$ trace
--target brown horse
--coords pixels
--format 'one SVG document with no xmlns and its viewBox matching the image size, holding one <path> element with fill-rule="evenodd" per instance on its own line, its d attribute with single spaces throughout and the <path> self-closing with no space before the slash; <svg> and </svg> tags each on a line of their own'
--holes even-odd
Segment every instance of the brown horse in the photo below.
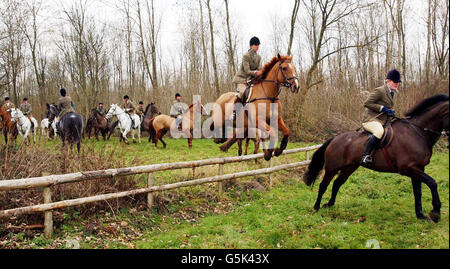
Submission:
<svg viewBox="0 0 450 269">
<path fill-rule="evenodd" d="M 373 155 L 374 163 L 369 169 L 380 172 L 397 173 L 411 178 L 415 200 L 415 211 L 418 219 L 428 219 L 422 211 L 421 192 L 421 183 L 425 183 L 431 189 L 433 209 L 430 214 L 430 218 L 435 222 L 439 222 L 441 204 L 435 180 L 428 175 L 424 173 L 425 166 L 429 164 L 434 144 L 438 141 L 444 129 L 449 135 L 449 97 L 445 95 L 436 95 L 422 101 L 406 113 L 407 119 L 398 119 L 391 124 L 393 131 L 393 138 L 384 148 L 374 151 Z M 354 132 L 348 132 L 329 140 L 315 153 L 304 177 L 304 182 L 308 185 L 312 185 L 316 180 L 321 170 L 325 167 L 325 174 L 319 188 L 318 197 L 314 207 L 317 212 L 320 208 L 322 197 L 333 178 L 339 173 L 333 185 L 331 199 L 324 207 L 333 207 L 339 189 L 346 181 L 350 175 L 358 169 L 368 135 L 364 133 Z"/>
<path fill-rule="evenodd" d="M 160 115 L 150 120 L 149 124 L 150 130 L 150 141 L 151 139 L 157 148 L 158 140 L 162 142 L 164 148 L 166 148 L 166 144 L 162 138 L 168 131 L 172 130 L 176 130 L 176 123 L 175 118 L 165 115 Z M 188 144 L 189 148 L 192 148 L 193 135 L 194 121 L 194 113 L 197 112 L 204 114 L 205 112 L 203 105 L 198 101 L 197 103 L 190 105 L 188 109 L 182 114 L 182 124 L 181 122 L 182 129 L 182 133 L 186 136 L 188 140 Z"/>
<path fill-rule="evenodd" d="M 11 115 L 5 110 L 3 106 L 0 106 L 0 116 L 2 120 L 0 124 L 5 139 L 5 143 L 8 144 L 8 136 L 12 136 L 10 137 L 15 141 L 18 135 L 18 130 L 16 124 L 14 124 L 11 120 Z"/>
<path fill-rule="evenodd" d="M 283 132 L 283 138 L 280 147 L 275 150 L 275 156 L 280 156 L 287 146 L 289 138 L 290 132 L 281 116 L 282 107 L 278 97 L 281 92 L 282 87 L 290 88 L 293 93 L 297 93 L 299 88 L 297 74 L 295 67 L 292 63 L 292 56 L 279 56 L 274 58 L 263 67 L 261 77 L 254 82 L 253 92 L 245 108 L 236 112 L 236 119 L 244 119 L 242 127 L 234 128 L 233 137 L 228 139 L 225 144 L 219 148 L 225 152 L 236 142 L 243 137 L 248 137 L 250 128 L 249 119 L 254 121 L 254 127 L 269 135 L 270 141 L 268 150 L 264 145 L 264 155 L 266 162 L 272 158 L 274 150 L 277 131 L 270 126 L 271 120 L 277 121 L 279 129 Z M 230 118 L 233 108 L 233 104 L 236 98 L 234 92 L 223 94 L 216 102 L 213 109 L 213 125 L 215 140 L 216 144 L 225 142 L 225 121 Z M 265 105 L 265 112 L 261 111 L 264 116 L 260 116 L 258 109 L 261 105 Z"/>
<path fill-rule="evenodd" d="M 150 123 L 153 118 L 161 114 L 161 113 L 154 103 L 153 102 L 148 105 L 147 106 L 144 113 L 144 117 L 142 121 L 141 127 L 141 131 L 145 131 L 149 132 L 149 135 L 150 135 Z M 151 137 L 149 136 L 149 142 L 152 142 Z"/>
<path fill-rule="evenodd" d="M 94 130 L 94 134 L 96 138 L 97 141 L 99 141 L 98 134 L 101 133 L 104 140 L 105 142 L 106 140 L 106 135 L 109 133 L 110 129 L 110 125 L 106 119 L 95 109 L 92 109 L 86 125 L 85 133 L 88 134 L 88 138 L 90 139 L 92 127 Z"/>
</svg>

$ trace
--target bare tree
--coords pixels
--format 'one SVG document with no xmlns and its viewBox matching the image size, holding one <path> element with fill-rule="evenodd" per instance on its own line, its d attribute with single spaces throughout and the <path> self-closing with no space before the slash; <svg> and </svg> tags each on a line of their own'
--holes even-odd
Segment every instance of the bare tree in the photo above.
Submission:
<svg viewBox="0 0 450 269">
<path fill-rule="evenodd" d="M 211 44 L 211 56 L 213 69 L 214 75 L 214 87 L 216 91 L 216 95 L 218 96 L 220 95 L 219 80 L 217 67 L 214 43 L 214 29 L 213 24 L 212 11 L 210 3 L 210 0 L 206 0 L 206 5 L 208 10 L 209 22 Z"/>
<path fill-rule="evenodd" d="M 300 5 L 300 0 L 294 0 L 294 6 L 292 11 L 290 27 L 289 43 L 288 48 L 287 54 L 290 55 L 291 55 L 291 51 L 294 38 L 295 28 L 295 24 L 297 20 L 297 17 Z"/>
</svg>

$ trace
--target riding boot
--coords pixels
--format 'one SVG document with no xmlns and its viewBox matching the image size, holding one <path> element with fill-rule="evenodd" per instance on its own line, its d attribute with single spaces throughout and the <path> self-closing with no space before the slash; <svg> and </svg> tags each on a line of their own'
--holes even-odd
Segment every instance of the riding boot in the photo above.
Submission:
<svg viewBox="0 0 450 269">
<path fill-rule="evenodd" d="M 371 135 L 368 140 L 366 146 L 363 156 L 362 160 L 362 164 L 368 165 L 372 165 L 373 161 L 371 155 L 375 147 L 376 147 L 380 144 L 381 140 L 376 137 L 377 136 Z"/>
</svg>

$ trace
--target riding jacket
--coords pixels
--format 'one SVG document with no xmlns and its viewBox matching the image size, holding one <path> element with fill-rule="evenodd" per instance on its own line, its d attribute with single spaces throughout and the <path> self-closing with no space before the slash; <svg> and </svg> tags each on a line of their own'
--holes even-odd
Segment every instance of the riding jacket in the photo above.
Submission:
<svg viewBox="0 0 450 269">
<path fill-rule="evenodd" d="M 58 117 L 60 120 L 67 114 L 73 112 L 75 112 L 73 106 L 73 102 L 70 96 L 66 96 L 64 97 L 60 97 L 56 105 L 57 107 L 60 111 L 60 113 Z"/>
<path fill-rule="evenodd" d="M 391 110 L 394 106 L 395 98 L 387 86 L 382 86 L 377 88 L 372 92 L 367 100 L 364 105 L 365 109 L 364 114 L 364 122 L 376 121 L 384 125 L 386 124 L 390 117 L 385 114 L 381 112 L 384 106 L 385 107 Z"/>
<path fill-rule="evenodd" d="M 248 49 L 250 50 L 243 56 L 243 59 L 238 72 L 235 76 L 232 82 L 236 84 L 247 84 L 247 80 L 248 81 L 255 77 L 256 73 L 256 71 L 261 69 L 262 68 L 261 61 L 261 56 L 256 52 L 252 49 Z"/>
</svg>

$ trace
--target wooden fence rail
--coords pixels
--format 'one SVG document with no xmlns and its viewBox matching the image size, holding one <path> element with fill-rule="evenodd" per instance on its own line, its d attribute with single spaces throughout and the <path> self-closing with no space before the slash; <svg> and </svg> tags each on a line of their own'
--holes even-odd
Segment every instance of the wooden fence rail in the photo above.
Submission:
<svg viewBox="0 0 450 269">
<path fill-rule="evenodd" d="M 309 147 L 287 150 L 282 154 L 285 155 L 303 152 L 307 152 L 307 161 L 292 163 L 273 167 L 273 162 L 270 162 L 270 168 L 240 172 L 231 174 L 223 175 L 223 169 L 225 164 L 261 159 L 265 156 L 259 154 L 236 157 L 232 157 L 204 160 L 174 163 L 157 164 L 145 166 L 87 172 L 82 172 L 63 175 L 56 175 L 34 178 L 0 181 L 0 191 L 6 191 L 36 188 L 43 187 L 44 197 L 44 204 L 37 205 L 0 211 L 0 218 L 6 218 L 19 215 L 40 212 L 44 212 L 44 233 L 46 237 L 51 237 L 53 231 L 52 210 L 125 197 L 130 195 L 147 194 L 147 204 L 151 208 L 153 204 L 153 193 L 168 190 L 185 187 L 217 182 L 219 187 L 219 193 L 223 191 L 221 182 L 228 180 L 251 176 L 266 174 L 271 174 L 278 171 L 306 166 L 310 163 L 309 158 L 309 152 L 318 149 L 321 145 Z M 118 176 L 124 176 L 137 175 L 139 174 L 148 174 L 147 183 L 147 187 L 128 191 L 100 195 L 56 202 L 51 202 L 51 187 L 57 185 L 84 181 L 96 179 L 110 178 Z M 158 186 L 153 186 L 153 178 L 155 172 L 177 169 L 194 168 L 210 165 L 219 165 L 218 175 L 216 176 L 181 182 Z M 272 175 L 270 182 L 272 186 Z"/>
</svg>

